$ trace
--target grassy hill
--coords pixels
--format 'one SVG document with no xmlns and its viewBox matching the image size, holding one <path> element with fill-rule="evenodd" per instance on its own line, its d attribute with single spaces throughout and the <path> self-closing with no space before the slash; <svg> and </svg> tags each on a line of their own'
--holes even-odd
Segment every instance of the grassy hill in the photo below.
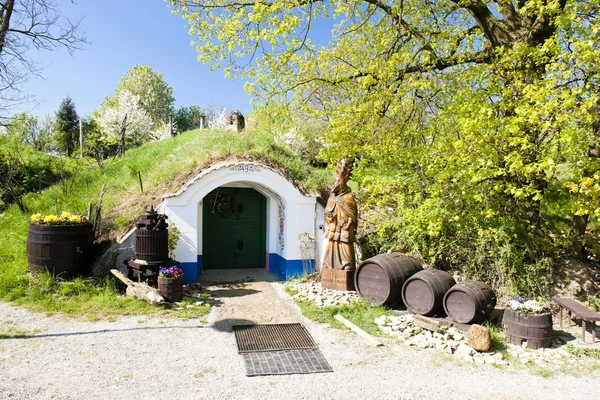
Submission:
<svg viewBox="0 0 600 400">
<path fill-rule="evenodd" d="M 201 169 L 216 161 L 229 158 L 258 161 L 280 169 L 302 189 L 307 192 L 321 192 L 331 178 L 328 172 L 313 168 L 277 145 L 271 135 L 260 132 L 219 132 L 204 130 L 186 132 L 174 138 L 152 143 L 127 151 L 122 158 L 106 161 L 101 165 L 85 160 L 72 160 L 78 164 L 72 170 L 71 178 L 49 188 L 40 193 L 31 193 L 22 198 L 27 212 L 22 212 L 14 204 L 0 215 L 0 236 L 3 242 L 0 248 L 0 299 L 11 301 L 29 308 L 51 312 L 60 312 L 95 315 L 123 314 L 156 311 L 143 303 L 120 296 L 112 279 L 100 280 L 78 278 L 70 282 L 61 282 L 48 275 L 29 279 L 26 252 L 26 241 L 30 215 L 35 213 L 50 214 L 65 211 L 76 213 L 85 213 L 89 203 L 96 204 L 103 184 L 107 188 L 103 204 L 101 233 L 103 238 L 114 239 L 129 229 L 147 205 L 160 203 L 162 194 L 175 191 Z M 143 177 L 143 194 L 140 187 L 138 173 Z"/>
</svg>

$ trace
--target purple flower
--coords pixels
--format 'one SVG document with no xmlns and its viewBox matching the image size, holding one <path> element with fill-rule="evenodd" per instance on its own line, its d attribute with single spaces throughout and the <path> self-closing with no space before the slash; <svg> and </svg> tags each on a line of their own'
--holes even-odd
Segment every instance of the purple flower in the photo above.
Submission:
<svg viewBox="0 0 600 400">
<path fill-rule="evenodd" d="M 159 271 L 159 276 L 163 278 L 178 278 L 183 276 L 183 270 L 180 268 L 176 266 L 171 266 L 167 268 L 162 267 Z"/>
<path fill-rule="evenodd" d="M 526 302 L 528 300 L 525 298 L 520 296 L 516 296 L 518 297 L 516 298 L 517 302 L 522 303 Z"/>
</svg>

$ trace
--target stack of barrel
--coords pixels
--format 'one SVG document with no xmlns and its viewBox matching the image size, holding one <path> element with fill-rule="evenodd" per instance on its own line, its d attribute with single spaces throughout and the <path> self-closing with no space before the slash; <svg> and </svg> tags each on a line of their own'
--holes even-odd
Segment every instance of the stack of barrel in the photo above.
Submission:
<svg viewBox="0 0 600 400">
<path fill-rule="evenodd" d="M 418 260 L 399 253 L 385 253 L 366 260 L 358 266 L 355 276 L 355 288 L 364 299 L 376 305 L 385 305 L 393 307 L 404 304 L 410 312 L 422 315 L 441 315 L 446 314 L 455 322 L 467 324 L 481 322 L 487 318 L 496 305 L 496 296 L 493 290 L 482 282 L 476 281 L 466 281 L 458 283 L 446 272 L 438 270 L 424 270 Z"/>
<path fill-rule="evenodd" d="M 125 262 L 129 271 L 127 276 L 131 279 L 137 278 L 138 281 L 147 280 L 151 283 L 156 283 L 156 278 L 161 267 L 179 266 L 179 262 L 174 260 L 169 257 L 168 239 L 168 230 L 167 215 L 157 213 L 151 205 L 149 210 L 142 214 L 136 225 L 136 243 L 135 247 L 136 259 Z M 150 272 L 149 276 L 145 275 Z"/>
</svg>

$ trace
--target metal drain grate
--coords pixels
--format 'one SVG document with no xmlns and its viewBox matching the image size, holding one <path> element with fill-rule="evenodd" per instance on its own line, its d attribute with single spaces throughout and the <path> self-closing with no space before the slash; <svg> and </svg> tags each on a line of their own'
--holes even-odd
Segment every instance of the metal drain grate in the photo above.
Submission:
<svg viewBox="0 0 600 400">
<path fill-rule="evenodd" d="M 318 349 L 298 349 L 296 350 L 290 350 L 267 352 L 260 352 L 246 353 L 242 354 L 245 362 L 246 376 L 274 375 L 299 374 L 333 372 L 331 367 Z"/>
<path fill-rule="evenodd" d="M 316 349 L 318 347 L 306 329 L 301 324 L 295 323 L 290 324 L 247 325 L 233 326 L 239 354 L 240 353 L 301 349 Z"/>
</svg>

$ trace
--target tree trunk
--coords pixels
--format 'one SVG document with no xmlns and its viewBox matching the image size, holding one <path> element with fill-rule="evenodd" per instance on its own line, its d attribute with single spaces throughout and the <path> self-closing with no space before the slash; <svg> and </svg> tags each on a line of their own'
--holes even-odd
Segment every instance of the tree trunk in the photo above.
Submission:
<svg viewBox="0 0 600 400">
<path fill-rule="evenodd" d="M 0 55 L 2 54 L 4 46 L 6 42 L 6 37 L 8 33 L 10 25 L 10 21 L 12 14 L 14 8 L 15 0 L 8 0 L 2 7 L 0 14 Z"/>
</svg>

